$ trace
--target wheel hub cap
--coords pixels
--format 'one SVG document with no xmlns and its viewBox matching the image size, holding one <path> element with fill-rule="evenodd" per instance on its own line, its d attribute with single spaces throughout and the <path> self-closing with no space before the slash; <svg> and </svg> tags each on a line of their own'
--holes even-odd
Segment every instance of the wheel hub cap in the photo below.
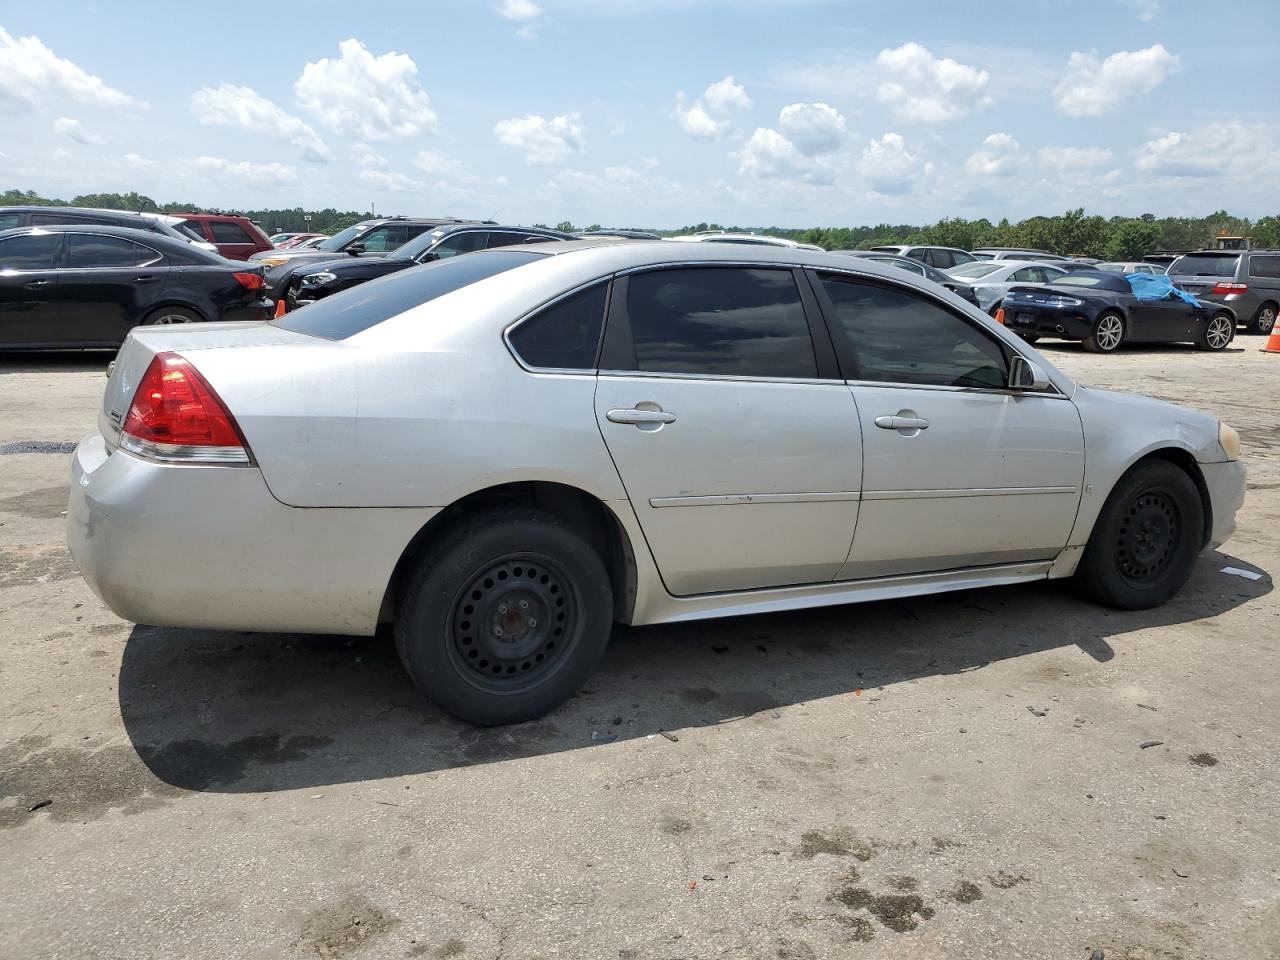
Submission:
<svg viewBox="0 0 1280 960">
<path fill-rule="evenodd" d="M 1116 557 L 1120 571 L 1128 579 L 1134 581 L 1148 581 L 1160 576 L 1171 562 L 1178 535 L 1178 516 L 1172 501 L 1160 493 L 1149 492 L 1138 497 L 1127 510 L 1121 523 L 1116 545 Z"/>
</svg>

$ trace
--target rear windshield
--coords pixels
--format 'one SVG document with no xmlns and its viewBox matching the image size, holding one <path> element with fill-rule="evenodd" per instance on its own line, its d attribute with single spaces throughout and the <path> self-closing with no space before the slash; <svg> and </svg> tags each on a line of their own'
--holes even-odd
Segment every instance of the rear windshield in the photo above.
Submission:
<svg viewBox="0 0 1280 960">
<path fill-rule="evenodd" d="M 501 250 L 451 258 L 412 268 L 363 284 L 287 313 L 271 322 L 282 329 L 331 340 L 346 339 L 419 305 L 450 293 L 470 284 L 543 258 L 546 254 L 523 250 L 515 251 Z"/>
<path fill-rule="evenodd" d="M 964 264 L 951 268 L 948 272 L 950 276 L 974 279 L 982 277 L 1001 269 L 1006 265 L 988 260 L 983 260 Z"/>
<path fill-rule="evenodd" d="M 1167 272 L 1172 275 L 1183 275 L 1225 277 L 1231 277 L 1235 275 L 1240 257 L 1238 254 L 1197 253 L 1183 256 L 1174 261 Z"/>
</svg>

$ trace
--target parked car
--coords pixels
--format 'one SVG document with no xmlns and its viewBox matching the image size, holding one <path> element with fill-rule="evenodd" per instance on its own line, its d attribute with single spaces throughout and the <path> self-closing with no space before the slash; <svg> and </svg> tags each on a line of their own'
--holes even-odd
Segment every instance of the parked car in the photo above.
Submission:
<svg viewBox="0 0 1280 960">
<path fill-rule="evenodd" d="M 272 302 L 264 298 L 262 268 L 233 262 L 156 231 L 97 225 L 51 225 L 0 231 L 0 347 L 21 349 L 118 347 L 135 325 L 163 325 L 214 320 L 266 320 Z"/>
<path fill-rule="evenodd" d="M 972 284 L 978 306 L 994 316 L 1008 290 L 1015 285 L 1046 284 L 1066 275 L 1066 271 L 1054 264 L 1022 261 L 1009 259 L 995 259 L 959 265 L 948 272 L 948 276 Z"/>
<path fill-rule="evenodd" d="M 552 710 L 582 686 L 603 654 L 614 623 L 657 624 L 1071 577 L 1098 601 L 1126 610 L 1158 606 L 1184 586 L 1200 551 L 1229 537 L 1246 489 L 1237 433 L 1210 416 L 1131 394 L 1079 388 L 1016 335 L 922 279 L 868 260 L 802 250 L 741 246 L 577 241 L 481 251 L 388 276 L 257 327 L 134 331 L 109 376 L 99 427 L 74 453 L 67 535 L 77 566 L 96 593 L 125 620 L 163 626 L 369 635 L 390 619 L 399 653 L 414 681 L 450 713 L 482 725 L 522 721 Z"/>
<path fill-rule="evenodd" d="M 1207 250 L 1185 254 L 1170 264 L 1168 274 L 1179 287 L 1207 302 L 1221 303 L 1231 307 L 1240 322 L 1246 324 L 1250 332 L 1269 335 L 1274 328 L 1280 299 L 1280 250 L 1253 249 L 1249 250 Z"/>
<path fill-rule="evenodd" d="M 1141 261 L 1158 266 L 1162 272 L 1167 272 L 1167 268 L 1170 264 L 1181 256 L 1184 255 L 1185 251 L 1177 252 L 1159 252 L 1145 255 Z"/>
<path fill-rule="evenodd" d="M 575 238 L 584 239 L 597 238 L 601 237 L 608 238 L 653 240 L 662 239 L 658 234 L 646 231 L 625 229 L 602 229 L 581 231 L 574 234 Z"/>
<path fill-rule="evenodd" d="M 1118 261 L 1114 262 L 1100 262 L 1093 266 L 1093 269 L 1108 272 L 1126 274 L 1135 274 L 1160 275 L 1166 273 L 1164 269 L 1154 264 L 1141 261 Z"/>
<path fill-rule="evenodd" d="M 314 245 L 323 240 L 328 239 L 330 235 L 321 233 L 303 233 L 291 235 L 287 240 L 275 245 L 281 249 L 303 249 Z"/>
<path fill-rule="evenodd" d="M 276 247 L 283 246 L 286 242 L 296 238 L 309 235 L 305 232 L 281 232 L 272 235 L 268 238 L 272 245 Z"/>
<path fill-rule="evenodd" d="M 937 246 L 907 245 L 882 245 L 869 248 L 874 251 L 891 253 L 920 261 L 940 270 L 946 271 L 955 266 L 977 260 L 975 256 L 965 251 L 954 248 Z"/>
<path fill-rule="evenodd" d="M 247 260 L 255 253 L 273 249 L 273 245 L 257 224 L 245 217 L 219 214 L 178 213 L 174 215 L 182 219 L 184 225 L 200 238 L 213 243 L 219 254 L 228 259 Z"/>
<path fill-rule="evenodd" d="M 196 233 L 186 228 L 181 218 L 172 215 L 146 212 L 141 213 L 93 208 L 38 206 L 0 206 L 0 231 L 27 226 L 49 226 L 62 224 L 85 226 L 117 226 L 153 232 L 180 241 L 190 243 L 211 253 L 217 253 L 216 247 Z"/>
<path fill-rule="evenodd" d="M 249 260 L 262 263 L 267 269 L 266 275 L 268 294 L 276 299 L 281 298 L 298 268 L 333 258 L 335 254 L 344 253 L 350 256 L 381 256 L 391 252 L 423 233 L 444 225 L 481 222 L 450 219 L 427 219 L 398 216 L 363 221 L 345 229 L 310 248 L 296 249 L 275 249 L 254 254 Z"/>
<path fill-rule="evenodd" d="M 841 250 L 833 252 L 843 255 L 857 257 L 902 269 L 923 277 L 946 288 L 972 304 L 979 306 L 977 296 L 971 284 L 951 277 L 947 274 L 919 261 L 891 254 L 868 250 Z"/>
<path fill-rule="evenodd" d="M 1070 259 L 1066 257 L 1035 248 L 1018 248 L 987 247 L 975 249 L 971 252 L 974 257 L 981 260 L 998 260 L 1009 259 L 1027 261 L 1058 261 Z"/>
<path fill-rule="evenodd" d="M 1126 343 L 1151 342 L 1192 342 L 1203 350 L 1220 351 L 1226 348 L 1235 334 L 1235 315 L 1229 308 L 1213 303 L 1194 307 L 1173 293 L 1161 301 L 1139 300 L 1126 276 L 1097 270 L 1072 272 L 1042 287 L 1015 286 L 1005 295 L 1000 320 L 1030 343 L 1044 336 L 1082 341 L 1086 350 L 1110 354 Z"/>
<path fill-rule="evenodd" d="M 805 244 L 790 239 L 759 234 L 718 231 L 700 231 L 693 234 L 665 237 L 669 241 L 692 242 L 707 242 L 748 245 L 784 247 L 817 251 L 822 251 L 821 247 L 811 244 Z"/>
<path fill-rule="evenodd" d="M 420 235 L 384 257 L 359 257 L 308 263 L 305 271 L 297 271 L 285 290 L 286 309 L 294 309 L 370 280 L 432 261 L 489 248 L 575 239 L 569 234 L 542 228 L 453 224 L 440 227 Z"/>
</svg>

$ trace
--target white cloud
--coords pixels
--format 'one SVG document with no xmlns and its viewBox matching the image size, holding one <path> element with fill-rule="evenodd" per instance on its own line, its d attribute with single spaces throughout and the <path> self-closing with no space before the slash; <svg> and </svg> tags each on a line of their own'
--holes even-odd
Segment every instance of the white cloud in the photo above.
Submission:
<svg viewBox="0 0 1280 960">
<path fill-rule="evenodd" d="M 942 123 L 963 117 L 973 109 L 989 106 L 992 100 L 986 92 L 990 80 L 987 72 L 947 58 L 938 58 L 922 45 L 910 42 L 896 48 L 882 50 L 874 60 L 882 81 L 877 86 L 877 98 L 890 107 L 899 119 L 930 124 Z"/>
<path fill-rule="evenodd" d="M 376 57 L 357 39 L 347 39 L 339 44 L 340 57 L 336 59 L 323 58 L 305 66 L 294 88 L 299 101 L 329 129 L 370 142 L 382 141 L 395 137 L 409 137 L 435 131 L 438 118 L 431 108 L 429 97 L 417 81 L 418 67 L 409 55 L 390 52 Z"/>
<path fill-rule="evenodd" d="M 437 176 L 453 175 L 459 173 L 461 168 L 457 161 L 438 151 L 430 150 L 421 150 L 415 156 L 412 164 L 428 175 Z"/>
<path fill-rule="evenodd" d="M 195 169 L 212 175 L 259 184 L 280 186 L 293 184 L 298 180 L 296 167 L 274 162 L 258 164 L 246 161 L 234 162 L 221 157 L 201 156 L 191 162 Z"/>
<path fill-rule="evenodd" d="M 784 135 L 803 153 L 810 155 L 823 154 L 837 149 L 846 139 L 845 119 L 836 109 L 825 103 L 795 103 L 782 107 L 779 118 L 779 126 Z"/>
<path fill-rule="evenodd" d="M 53 127 L 56 132 L 82 145 L 97 146 L 102 145 L 108 142 L 106 138 L 92 133 L 84 129 L 80 121 L 72 118 L 61 117 L 54 120 Z"/>
<path fill-rule="evenodd" d="M 759 178 L 787 178 L 796 174 L 803 165 L 804 158 L 794 144 L 779 132 L 770 128 L 757 128 L 742 149 L 735 155 L 739 161 L 739 173 Z"/>
<path fill-rule="evenodd" d="M 693 136 L 707 138 L 721 137 L 729 128 L 731 111 L 751 108 L 752 103 L 743 86 L 735 82 L 734 77 L 730 75 L 708 86 L 701 97 L 687 107 L 684 92 L 677 92 L 676 115 L 685 131 Z"/>
<path fill-rule="evenodd" d="M 67 97 L 78 102 L 98 107 L 109 108 L 146 107 L 143 103 L 107 85 L 98 77 L 89 73 L 71 61 L 59 57 L 36 36 L 15 37 L 0 27 L 0 107 L 5 100 L 21 101 L 30 106 L 38 105 L 50 97 Z"/>
<path fill-rule="evenodd" d="M 1022 163 L 1022 154 L 1020 145 L 1017 140 L 1007 133 L 997 132 L 986 137 L 980 149 L 971 154 L 965 164 L 966 171 L 971 175 L 984 178 L 1005 177 L 1016 171 Z"/>
<path fill-rule="evenodd" d="M 1041 148 L 1037 155 L 1040 165 L 1061 172 L 1073 172 L 1093 170 L 1107 165 L 1112 161 L 1113 155 L 1111 149 L 1100 147 L 1064 147 L 1055 146 Z"/>
<path fill-rule="evenodd" d="M 133 169 L 145 169 L 154 165 L 154 161 L 148 160 L 133 152 L 128 152 L 123 158 L 126 164 Z"/>
<path fill-rule="evenodd" d="M 1138 19 L 1144 22 L 1149 22 L 1155 19 L 1159 13 L 1160 7 L 1160 0 L 1122 0 L 1125 6 L 1133 10 Z"/>
<path fill-rule="evenodd" d="M 1142 50 L 1118 52 L 1101 61 L 1096 52 L 1074 52 L 1070 55 L 1065 73 L 1053 91 L 1053 98 L 1060 112 L 1072 118 L 1101 116 L 1114 111 L 1129 98 L 1149 92 L 1178 68 L 1179 58 L 1171 53 L 1160 43 Z"/>
<path fill-rule="evenodd" d="M 543 13 L 542 9 L 532 0 L 502 0 L 496 5 L 496 10 L 499 16 L 522 25 L 517 32 L 520 37 L 527 39 L 533 39 L 536 34 L 539 19 Z"/>
<path fill-rule="evenodd" d="M 1134 168 L 1145 173 L 1168 177 L 1211 177 L 1231 176 L 1254 183 L 1265 183 L 1280 172 L 1280 149 L 1269 127 L 1263 124 L 1246 124 L 1236 119 L 1210 124 L 1193 133 L 1173 131 L 1145 143 L 1135 152 Z"/>
<path fill-rule="evenodd" d="M 309 125 L 248 87 L 225 83 L 215 88 L 202 87 L 191 96 L 192 113 L 201 124 L 229 126 L 257 133 L 263 133 L 284 138 L 303 151 L 305 159 L 321 162 L 328 158 L 329 148 Z"/>
<path fill-rule="evenodd" d="M 425 184 L 397 171 L 392 171 L 369 169 L 364 169 L 359 171 L 357 175 L 360 180 L 373 184 L 387 191 L 400 193 L 421 191 L 425 188 Z"/>
<path fill-rule="evenodd" d="M 493 128 L 499 142 L 523 151 L 527 163 L 531 165 L 554 164 L 583 149 L 584 140 L 578 114 L 574 113 L 567 116 L 557 116 L 548 120 L 538 115 L 529 115 L 522 118 L 511 118 L 500 121 Z"/>
<path fill-rule="evenodd" d="M 903 137 L 895 132 L 888 132 L 877 140 L 871 140 L 862 153 L 861 168 L 866 184 L 871 191 L 887 196 L 898 196 L 911 193 L 919 183 L 932 173 L 933 165 L 917 153 L 913 153 L 909 150 Z"/>
</svg>

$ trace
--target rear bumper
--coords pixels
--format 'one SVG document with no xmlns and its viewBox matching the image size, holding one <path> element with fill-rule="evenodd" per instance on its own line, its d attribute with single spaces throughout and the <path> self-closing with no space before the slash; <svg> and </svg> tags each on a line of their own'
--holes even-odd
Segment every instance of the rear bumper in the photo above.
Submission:
<svg viewBox="0 0 1280 960">
<path fill-rule="evenodd" d="M 1007 328 L 1013 332 L 1025 335 L 1056 337 L 1072 340 L 1083 340 L 1092 333 L 1092 322 L 1085 316 L 1065 310 L 1053 311 L 1033 307 L 1029 309 L 1023 306 L 1012 306 L 1006 303 L 1005 308 L 1006 313 L 1005 322 Z"/>
<path fill-rule="evenodd" d="M 90 588 L 123 619 L 152 625 L 222 629 L 367 635 L 374 632 L 394 567 L 413 536 L 437 511 L 433 509 L 298 509 L 275 501 L 257 468 L 160 465 L 117 451 L 109 454 L 100 433 L 82 440 L 73 457 L 71 493 L 67 516 L 69 549 Z"/>
<path fill-rule="evenodd" d="M 275 300 L 264 296 L 258 300 L 242 307 L 223 310 L 219 319 L 225 322 L 262 321 L 271 319 L 275 305 Z"/>
<path fill-rule="evenodd" d="M 1246 467 L 1240 460 L 1220 463 L 1201 463 L 1199 466 L 1209 493 L 1212 515 L 1212 527 L 1206 547 L 1215 548 L 1226 542 L 1234 532 L 1236 525 L 1236 514 L 1243 504 L 1246 487 Z"/>
</svg>

